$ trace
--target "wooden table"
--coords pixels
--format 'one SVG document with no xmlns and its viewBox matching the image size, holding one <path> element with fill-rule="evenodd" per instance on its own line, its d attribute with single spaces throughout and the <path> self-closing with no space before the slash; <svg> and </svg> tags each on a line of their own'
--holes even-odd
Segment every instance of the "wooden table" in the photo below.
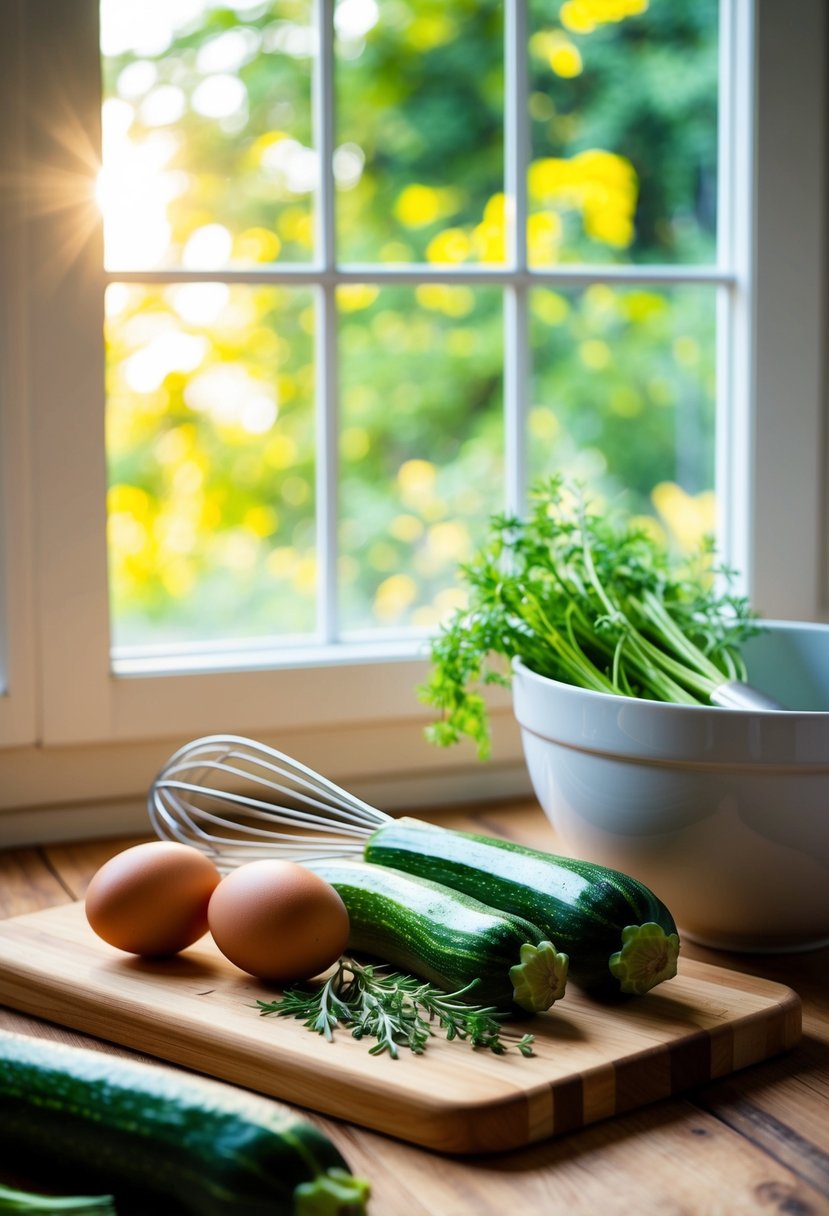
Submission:
<svg viewBox="0 0 829 1216">
<path fill-rule="evenodd" d="M 787 984 L 803 998 L 803 1041 L 792 1051 L 693 1092 L 520 1151 L 475 1158 L 443 1157 L 334 1120 L 308 1116 L 327 1131 L 357 1173 L 371 1178 L 373 1189 L 372 1216 L 502 1216 L 503 1212 L 607 1216 L 738 1216 L 745 1213 L 811 1216 L 829 1212 L 829 949 L 791 956 L 737 956 L 704 950 L 685 942 L 684 955 Z M 80 899 L 93 872 L 112 854 L 135 841 L 120 839 L 0 851 L 0 918 Z M 554 850 L 556 839 L 534 803 L 433 815 L 441 823 L 484 831 Z M 0 1026 L 73 1043 L 90 1042 L 80 1034 L 0 1007 Z M 104 1050 L 129 1054 L 106 1044 Z"/>
</svg>

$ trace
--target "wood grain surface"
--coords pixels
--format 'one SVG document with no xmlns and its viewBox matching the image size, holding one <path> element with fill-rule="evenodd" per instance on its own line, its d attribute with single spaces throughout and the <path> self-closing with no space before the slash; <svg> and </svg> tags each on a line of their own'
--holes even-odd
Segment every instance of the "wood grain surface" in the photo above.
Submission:
<svg viewBox="0 0 829 1216">
<path fill-rule="evenodd" d="M 679 975 L 644 997 L 602 1005 L 573 989 L 548 1013 L 516 1023 L 514 1033 L 532 1032 L 536 1039 L 532 1058 L 513 1051 L 500 1056 L 435 1037 L 422 1058 L 403 1051 L 399 1059 L 369 1055 L 366 1043 L 341 1032 L 328 1044 L 295 1020 L 260 1016 L 255 1001 L 273 999 L 279 991 L 249 977 L 225 960 L 208 936 L 173 959 L 151 961 L 124 954 L 94 936 L 79 901 L 0 922 L 0 999 L 7 1005 L 296 1104 L 360 1124 L 436 1150 L 458 1153 L 505 1150 L 523 1146 L 674 1094 L 791 1048 L 801 1036 L 800 1000 L 790 989 L 760 978 L 749 978 L 698 962 L 683 963 Z"/>
<path fill-rule="evenodd" d="M 308 1114 L 308 1119 L 327 1132 L 355 1171 L 372 1179 L 371 1216 L 503 1216 L 503 1212 L 550 1216 L 757 1216 L 829 1216 L 829 948 L 799 955 L 758 956 L 715 953 L 685 942 L 684 959 L 702 961 L 753 977 L 758 975 L 796 990 L 802 1000 L 803 1038 L 793 1049 L 707 1084 L 522 1149 L 462 1157 L 428 1150 L 333 1117 Z M 96 866 L 135 840 L 115 840 L 0 851 L 0 918 L 79 900 Z M 554 851 L 556 838 L 534 802 L 454 810 L 434 817 L 448 826 L 484 831 Z M 58 1022 L 0 1007 L 0 1026 L 117 1055 L 145 1055 L 62 1026 Z M 0 1146 L 0 1180 L 42 1185 L 50 1176 L 17 1179 Z"/>
</svg>

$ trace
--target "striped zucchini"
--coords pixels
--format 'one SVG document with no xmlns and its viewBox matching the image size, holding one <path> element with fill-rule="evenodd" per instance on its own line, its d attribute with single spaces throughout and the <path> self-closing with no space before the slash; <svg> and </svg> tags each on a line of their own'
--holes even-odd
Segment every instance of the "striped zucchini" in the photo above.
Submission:
<svg viewBox="0 0 829 1216">
<path fill-rule="evenodd" d="M 349 949 L 373 955 L 449 991 L 457 991 L 476 981 L 468 1000 L 507 1009 L 516 1006 L 528 1013 L 547 1009 L 564 994 L 568 960 L 530 921 L 489 907 L 470 896 L 424 878 L 354 861 L 316 861 L 307 864 L 338 891 L 350 915 Z"/>
<path fill-rule="evenodd" d="M 343 1157 L 323 1133 L 279 1103 L 233 1087 L 174 1069 L 0 1030 L 0 1139 L 7 1157 L 14 1150 L 15 1166 L 30 1159 L 43 1177 L 48 1162 L 50 1176 L 61 1171 L 73 1181 L 112 1191 L 120 1210 L 204 1216 L 364 1216 L 369 1184 L 352 1176 Z M 138 1208 L 132 1207 L 137 1193 L 143 1200 Z"/>
<path fill-rule="evenodd" d="M 569 956 L 569 976 L 584 989 L 612 988 L 614 979 L 622 992 L 640 994 L 676 974 L 679 939 L 675 922 L 668 908 L 646 886 L 629 876 L 595 863 L 565 858 L 482 835 L 449 830 L 404 817 L 384 825 L 372 834 L 364 849 L 364 858 L 370 863 L 422 876 L 476 897 L 490 906 L 527 919 Z"/>
</svg>

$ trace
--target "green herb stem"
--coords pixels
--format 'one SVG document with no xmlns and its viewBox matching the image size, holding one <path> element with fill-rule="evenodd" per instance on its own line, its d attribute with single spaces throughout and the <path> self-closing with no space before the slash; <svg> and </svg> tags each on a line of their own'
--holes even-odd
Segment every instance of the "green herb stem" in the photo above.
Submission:
<svg viewBox="0 0 829 1216">
<path fill-rule="evenodd" d="M 671 647 L 682 663 L 697 670 L 705 679 L 710 687 L 708 691 L 712 691 L 723 679 L 724 672 L 695 645 L 679 627 L 666 609 L 664 605 L 652 591 L 646 591 L 642 598 L 641 610 L 648 620 L 652 622 L 661 640 Z"/>
<path fill-rule="evenodd" d="M 563 672 L 570 675 L 570 682 L 599 691 L 614 691 L 614 686 L 611 680 L 589 660 L 576 638 L 572 611 L 568 609 L 566 620 L 568 636 L 564 636 L 551 622 L 546 615 L 540 602 L 536 599 L 528 596 L 524 606 L 524 618 L 538 634 L 540 638 L 558 654 Z"/>
<path fill-rule="evenodd" d="M 695 687 L 702 693 L 706 691 L 698 677 L 689 675 L 680 665 L 668 659 L 645 638 L 632 634 L 626 641 L 625 653 L 627 665 L 632 673 L 639 676 L 642 690 L 639 695 L 659 700 L 685 704 L 699 704 L 701 699 L 689 690 Z"/>
</svg>

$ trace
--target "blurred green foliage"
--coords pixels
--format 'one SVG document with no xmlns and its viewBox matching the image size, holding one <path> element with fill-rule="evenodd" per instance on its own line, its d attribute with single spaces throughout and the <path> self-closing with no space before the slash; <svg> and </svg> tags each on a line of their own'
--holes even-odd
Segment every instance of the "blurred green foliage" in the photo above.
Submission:
<svg viewBox="0 0 829 1216">
<path fill-rule="evenodd" d="M 116 273 L 107 294 L 110 562 L 115 645 L 313 634 L 315 620 L 317 298 L 312 287 L 209 283 L 122 283 L 116 271 L 191 268 L 220 271 L 277 264 L 304 267 L 314 258 L 316 161 L 311 110 L 314 41 L 308 0 L 232 4 L 173 0 L 163 9 L 102 0 L 102 43 L 105 78 L 103 203 L 108 267 Z M 339 288 L 339 598 L 345 631 L 433 626 L 457 603 L 455 572 L 504 500 L 503 301 L 500 287 L 427 283 L 417 286 L 350 285 Z M 678 5 L 670 0 L 531 0 L 529 48 L 528 261 L 542 270 L 566 263 L 690 265 L 714 261 L 716 220 L 717 2 Z M 338 4 L 335 156 L 337 257 L 343 263 L 504 264 L 508 207 L 504 198 L 504 5 L 498 0 L 343 0 Z M 693 284 L 622 286 L 601 283 L 564 289 L 539 286 L 530 292 L 532 376 L 527 431 L 528 467 L 533 477 L 560 471 L 622 501 L 684 546 L 713 524 L 715 289 Z"/>
</svg>

